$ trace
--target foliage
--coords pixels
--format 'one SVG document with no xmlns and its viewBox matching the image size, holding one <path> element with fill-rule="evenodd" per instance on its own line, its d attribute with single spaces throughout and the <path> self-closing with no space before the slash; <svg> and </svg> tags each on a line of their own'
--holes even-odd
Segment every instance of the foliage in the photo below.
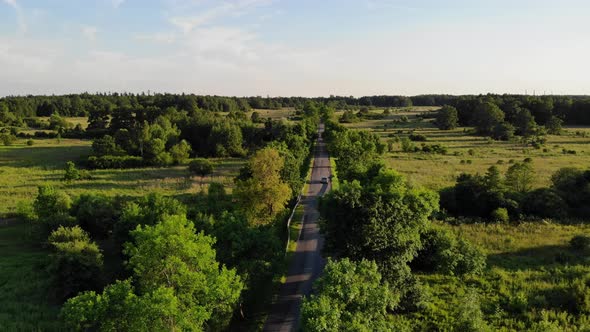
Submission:
<svg viewBox="0 0 590 332">
<path fill-rule="evenodd" d="M 193 160 L 189 162 L 188 169 L 191 174 L 197 175 L 203 178 L 208 175 L 212 173 L 214 168 L 212 163 L 207 159 L 202 158 L 198 158 Z"/>
<path fill-rule="evenodd" d="M 106 239 L 112 234 L 115 222 L 117 221 L 120 215 L 119 207 L 114 203 L 112 199 L 100 194 L 84 194 L 77 197 L 71 209 L 71 213 L 76 219 L 77 224 L 94 238 L 99 239 Z"/>
<path fill-rule="evenodd" d="M 322 276 L 315 283 L 316 294 L 304 299 L 302 307 L 302 329 L 306 331 L 383 331 L 392 329 L 388 316 L 388 311 L 394 309 L 399 301 L 399 296 L 392 291 L 387 283 L 383 281 L 376 264 L 370 261 L 364 260 L 354 262 L 347 259 L 343 259 L 339 261 L 328 261 Z"/>
<path fill-rule="evenodd" d="M 180 142 L 174 145 L 170 148 L 170 154 L 172 158 L 174 164 L 183 164 L 188 160 L 191 150 L 190 144 L 185 140 L 181 140 Z"/>
<path fill-rule="evenodd" d="M 438 128 L 442 130 L 450 130 L 455 129 L 458 125 L 458 112 L 455 107 L 448 105 L 444 105 L 438 112 L 435 123 Z"/>
<path fill-rule="evenodd" d="M 271 221 L 274 216 L 281 212 L 291 195 L 291 190 L 288 184 L 281 179 L 280 173 L 284 165 L 284 160 L 280 156 L 278 150 L 271 148 L 265 148 L 256 152 L 249 160 L 249 168 L 251 171 L 251 178 L 243 180 L 238 180 L 236 186 L 236 195 L 244 212 L 249 215 L 254 223 L 265 224 Z"/>
<path fill-rule="evenodd" d="M 90 156 L 87 161 L 88 167 L 92 169 L 118 169 L 139 168 L 144 167 L 145 163 L 141 157 L 131 156 L 119 156 L 107 155 L 98 157 L 94 156 Z"/>
<path fill-rule="evenodd" d="M 521 203 L 523 212 L 528 215 L 534 215 L 546 218 L 562 218 L 568 215 L 567 203 L 553 190 L 549 188 L 541 188 L 528 192 Z"/>
<path fill-rule="evenodd" d="M 61 226 L 51 233 L 47 241 L 54 251 L 51 257 L 51 262 L 49 266 L 49 271 L 53 274 L 54 280 L 54 289 L 57 298 L 61 300 L 66 299 L 84 290 L 96 289 L 99 285 L 99 277 L 103 263 L 103 257 L 99 248 L 79 226 L 69 227 Z"/>
<path fill-rule="evenodd" d="M 399 285 L 409 276 L 406 264 L 414 258 L 420 246 L 420 234 L 429 224 L 428 218 L 432 212 L 438 209 L 437 195 L 433 192 L 408 186 L 402 176 L 391 170 L 383 171 L 370 183 L 362 187 L 358 181 L 341 183 L 339 190 L 328 193 L 322 200 L 320 208 L 324 219 L 320 225 L 325 237 L 325 251 L 331 255 L 338 257 L 347 257 L 355 260 L 368 259 L 375 260 L 385 278 L 394 285 Z"/>
<path fill-rule="evenodd" d="M 501 207 L 494 209 L 491 213 L 491 219 L 496 222 L 503 223 L 509 222 L 510 221 L 510 217 L 507 209 L 502 207 Z"/>
<path fill-rule="evenodd" d="M 57 190 L 53 187 L 48 185 L 38 186 L 38 194 L 33 204 L 33 206 L 36 217 L 33 223 L 33 231 L 38 238 L 42 239 L 46 238 L 49 234 L 60 226 L 68 226 L 73 223 L 73 219 L 69 214 L 69 210 L 71 206 L 71 198 L 65 193 Z"/>
<path fill-rule="evenodd" d="M 183 314 L 183 320 L 177 323 L 183 328 L 194 329 L 201 329 L 207 326 L 213 329 L 220 329 L 227 325 L 238 299 L 243 286 L 235 271 L 220 267 L 215 258 L 216 253 L 212 246 L 216 240 L 201 233 L 196 233 L 193 224 L 182 216 L 172 216 L 153 226 L 140 226 L 131 233 L 135 241 L 126 245 L 125 252 L 130 258 L 128 263 L 137 279 L 139 289 L 143 294 L 155 291 L 162 287 L 171 289 L 178 302 L 179 309 Z"/>
<path fill-rule="evenodd" d="M 474 289 L 470 289 L 464 297 L 457 311 L 457 315 L 455 323 L 455 331 L 476 332 L 480 332 L 491 331 L 484 318 L 480 305 L 477 293 Z"/>
<path fill-rule="evenodd" d="M 521 163 L 516 163 L 509 167 L 506 173 L 505 178 L 505 182 L 507 186 L 516 192 L 525 193 L 531 190 L 535 175 L 533 167 L 530 162 L 523 162 Z"/>
<path fill-rule="evenodd" d="M 492 135 L 497 124 L 502 123 L 504 118 L 504 114 L 498 106 L 493 103 L 487 101 L 485 102 L 481 102 L 475 109 L 471 120 L 473 125 L 476 129 L 479 134 L 491 136 Z"/>
<path fill-rule="evenodd" d="M 567 167 L 569 168 L 561 168 L 551 176 L 552 187 L 565 201 L 575 216 L 583 217 L 590 215 L 590 210 L 589 206 L 590 202 L 590 171 L 584 171 L 577 169 Z"/>
<path fill-rule="evenodd" d="M 570 245 L 574 250 L 582 252 L 590 252 L 590 236 L 580 235 L 578 235 L 573 237 L 570 241 Z"/>
<path fill-rule="evenodd" d="M 412 262 L 411 267 L 422 271 L 435 272 L 450 275 L 481 274 L 485 268 L 486 264 L 486 258 L 482 251 L 468 241 L 461 237 L 457 237 L 454 233 L 444 228 L 438 227 L 431 227 L 421 235 L 422 248 L 418 252 L 417 256 Z"/>
<path fill-rule="evenodd" d="M 118 281 L 106 287 L 101 295 L 92 291 L 84 292 L 75 297 L 68 300 L 62 309 L 61 315 L 69 331 L 124 331 L 137 332 L 150 330 L 159 331 L 172 331 L 179 327 L 189 330 L 198 329 L 185 317 L 178 300 L 174 295 L 172 288 L 161 287 L 151 292 L 140 295 L 136 294 L 135 289 L 130 280 Z"/>
</svg>

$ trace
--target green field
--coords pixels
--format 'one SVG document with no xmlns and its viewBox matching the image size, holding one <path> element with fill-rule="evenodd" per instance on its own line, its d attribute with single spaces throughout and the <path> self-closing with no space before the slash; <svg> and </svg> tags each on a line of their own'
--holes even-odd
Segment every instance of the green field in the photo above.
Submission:
<svg viewBox="0 0 590 332">
<path fill-rule="evenodd" d="M 484 173 L 490 166 L 495 165 L 503 172 L 510 166 L 510 161 L 521 161 L 525 158 L 531 158 L 536 172 L 535 186 L 540 187 L 549 185 L 551 175 L 561 167 L 573 167 L 584 168 L 590 165 L 590 128 L 580 127 L 568 127 L 561 136 L 548 135 L 546 145 L 540 149 L 525 147 L 519 142 L 492 141 L 483 137 L 471 135 L 466 132 L 470 128 L 458 128 L 454 130 L 444 131 L 435 128 L 430 120 L 417 121 L 417 115 L 432 108 L 422 108 L 403 109 L 383 119 L 363 121 L 344 125 L 351 128 L 368 130 L 379 135 L 384 143 L 391 139 L 388 135 L 406 136 L 411 132 L 427 136 L 426 144 L 441 144 L 449 148 L 446 155 L 422 153 L 402 153 L 400 143 L 394 144 L 394 151 L 385 153 L 384 158 L 388 166 L 401 172 L 412 182 L 433 189 L 438 189 L 453 185 L 457 176 L 462 173 Z M 409 118 L 409 123 L 393 123 L 405 115 Z M 563 149 L 576 151 L 576 154 L 563 154 Z M 576 132 L 586 133 L 586 138 L 576 134 Z M 419 147 L 421 142 L 414 142 Z M 378 113 L 383 111 L 372 111 Z"/>
<path fill-rule="evenodd" d="M 590 257 L 585 253 L 575 252 L 568 243 L 575 235 L 590 235 L 590 224 L 585 223 L 563 224 L 544 220 L 509 224 L 486 223 L 451 225 L 438 221 L 434 222 L 461 235 L 484 250 L 487 257 L 487 268 L 482 276 L 459 277 L 437 274 L 418 274 L 419 279 L 427 286 L 431 297 L 429 306 L 425 311 L 405 316 L 413 326 L 428 330 L 428 322 L 438 322 L 438 327 L 447 325 L 450 331 L 458 310 L 463 304 L 465 294 L 474 288 L 479 297 L 486 322 L 495 330 L 508 331 L 522 331 L 538 324 L 547 324 L 540 331 L 562 331 L 575 326 L 590 326 L 579 314 L 590 308 L 588 297 L 590 289 L 583 284 L 590 282 Z M 531 158 L 536 172 L 535 187 L 547 187 L 550 183 L 550 176 L 558 169 L 564 167 L 575 167 L 586 169 L 590 163 L 590 132 L 588 128 L 566 128 L 560 136 L 547 135 L 547 143 L 539 149 L 524 146 L 517 141 L 509 142 L 492 141 L 469 133 L 469 127 L 444 132 L 434 127 L 431 119 L 419 120 L 418 115 L 426 109 L 404 109 L 393 111 L 391 115 L 379 120 L 366 120 L 344 125 L 350 128 L 370 131 L 378 134 L 384 144 L 394 136 L 403 137 L 413 133 L 427 136 L 426 144 L 441 144 L 449 148 L 446 155 L 419 152 L 409 153 L 401 152 L 401 143 L 394 143 L 393 151 L 384 153 L 384 160 L 388 166 L 403 173 L 410 182 L 435 190 L 454 185 L 457 176 L 462 173 L 484 173 L 489 166 L 496 165 L 502 173 L 514 162 L 521 161 L 525 158 Z M 577 154 L 564 154 L 561 149 L 574 150 Z M 398 120 L 405 114 L 409 122 L 402 123 Z M 423 142 L 414 142 L 418 147 Z M 372 110 L 374 114 L 383 110 Z"/>
<path fill-rule="evenodd" d="M 196 193 L 207 188 L 209 182 L 219 182 L 224 184 L 229 192 L 233 186 L 233 179 L 245 162 L 241 159 L 213 159 L 215 166 L 213 174 L 203 179 L 189 176 L 186 166 L 179 166 L 164 168 L 121 169 L 107 170 L 94 170 L 89 172 L 93 179 L 70 182 L 62 181 L 66 161 L 79 161 L 91 154 L 91 141 L 71 139 L 40 139 L 35 141 L 34 146 L 27 146 L 25 140 L 19 140 L 11 146 L 0 146 L 0 202 L 0 216 L 15 213 L 19 202 L 33 200 L 37 192 L 37 187 L 41 184 L 50 184 L 74 196 L 87 192 L 102 193 L 110 196 L 125 195 L 136 197 L 142 196 L 149 192 L 158 192 L 168 195 L 180 195 L 190 193 Z"/>
</svg>

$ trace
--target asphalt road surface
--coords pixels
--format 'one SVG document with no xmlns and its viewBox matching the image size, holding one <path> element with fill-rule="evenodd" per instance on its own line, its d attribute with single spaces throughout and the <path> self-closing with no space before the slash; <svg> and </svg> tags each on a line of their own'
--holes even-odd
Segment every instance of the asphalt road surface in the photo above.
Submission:
<svg viewBox="0 0 590 332">
<path fill-rule="evenodd" d="M 321 250 L 323 243 L 323 239 L 319 232 L 317 202 L 317 198 L 330 190 L 330 184 L 321 184 L 322 177 L 330 178 L 331 171 L 329 159 L 325 144 L 321 138 L 325 126 L 321 124 L 318 130 L 319 138 L 316 144 L 315 156 L 311 176 L 311 181 L 308 192 L 301 202 L 304 207 L 303 227 L 298 240 L 296 250 L 288 271 L 286 281 L 281 287 L 279 297 L 273 304 L 268 318 L 264 327 L 264 331 L 297 331 L 299 325 L 300 307 L 303 296 L 310 294 L 313 283 L 321 273 L 325 263 L 321 255 Z"/>
</svg>

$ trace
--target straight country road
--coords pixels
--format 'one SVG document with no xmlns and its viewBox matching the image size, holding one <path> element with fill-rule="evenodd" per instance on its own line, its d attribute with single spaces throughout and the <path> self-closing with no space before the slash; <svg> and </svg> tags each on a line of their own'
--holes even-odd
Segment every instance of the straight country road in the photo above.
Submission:
<svg viewBox="0 0 590 332">
<path fill-rule="evenodd" d="M 316 145 L 309 189 L 301 202 L 304 207 L 303 227 L 298 240 L 296 250 L 288 271 L 286 281 L 281 287 L 278 299 L 274 302 L 264 327 L 264 331 L 282 331 L 286 332 L 297 331 L 299 325 L 300 307 L 303 296 L 310 294 L 313 283 L 321 273 L 325 263 L 321 255 L 321 251 L 323 244 L 323 239 L 320 233 L 318 224 L 319 214 L 317 207 L 318 198 L 330 190 L 331 184 L 322 184 L 320 180 L 324 177 L 329 179 L 331 174 L 330 162 L 325 143 L 321 140 L 325 125 L 320 124 L 318 131 L 319 136 Z"/>
</svg>

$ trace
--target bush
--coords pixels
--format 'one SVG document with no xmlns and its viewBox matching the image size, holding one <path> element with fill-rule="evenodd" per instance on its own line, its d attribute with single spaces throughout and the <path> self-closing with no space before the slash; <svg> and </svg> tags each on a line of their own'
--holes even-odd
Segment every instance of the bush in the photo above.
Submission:
<svg viewBox="0 0 590 332">
<path fill-rule="evenodd" d="M 34 140 L 32 139 L 28 139 L 26 142 L 27 146 L 33 146 L 34 144 Z"/>
<path fill-rule="evenodd" d="M 573 237 L 570 241 L 570 245 L 573 250 L 583 252 L 590 252 L 590 236 L 582 235 L 578 235 Z"/>
<path fill-rule="evenodd" d="M 526 194 L 521 204 L 524 214 L 535 216 L 546 218 L 561 218 L 567 216 L 567 204 L 554 190 L 547 188 L 540 188 L 542 189 L 537 189 Z"/>
<path fill-rule="evenodd" d="M 493 210 L 491 214 L 491 219 L 496 222 L 505 223 L 509 221 L 509 216 L 508 212 L 506 208 L 498 208 L 494 210 Z"/>
<path fill-rule="evenodd" d="M 73 162 L 69 160 L 66 164 L 65 172 L 63 180 L 66 181 L 80 180 L 80 173 Z"/>
<path fill-rule="evenodd" d="M 54 275 L 55 290 L 59 299 L 63 300 L 75 295 L 80 291 L 97 289 L 100 283 L 99 278 L 103 264 L 103 257 L 99 248 L 79 226 L 71 227 L 66 227 L 60 226 L 57 230 L 53 231 L 47 240 L 54 252 L 51 256 L 52 260 L 49 267 L 49 271 Z"/>
<path fill-rule="evenodd" d="M 13 144 L 16 140 L 16 136 L 12 134 L 8 133 L 3 133 L 5 134 L 0 134 L 0 140 L 5 146 L 9 146 Z"/>
<path fill-rule="evenodd" d="M 94 238 L 102 239 L 106 238 L 112 233 L 115 221 L 116 221 L 120 213 L 113 203 L 111 199 L 103 195 L 87 194 L 83 194 L 77 198 L 71 209 L 72 213 L 76 218 L 78 224 Z"/>
<path fill-rule="evenodd" d="M 95 156 L 90 156 L 88 159 L 88 167 L 92 169 L 117 169 L 136 168 L 140 168 L 146 165 L 141 157 L 133 156 L 116 156 L 108 155 L 99 157 Z"/>
<path fill-rule="evenodd" d="M 425 135 L 419 134 L 411 134 L 407 137 L 412 141 L 427 141 L 427 137 Z"/>
</svg>

